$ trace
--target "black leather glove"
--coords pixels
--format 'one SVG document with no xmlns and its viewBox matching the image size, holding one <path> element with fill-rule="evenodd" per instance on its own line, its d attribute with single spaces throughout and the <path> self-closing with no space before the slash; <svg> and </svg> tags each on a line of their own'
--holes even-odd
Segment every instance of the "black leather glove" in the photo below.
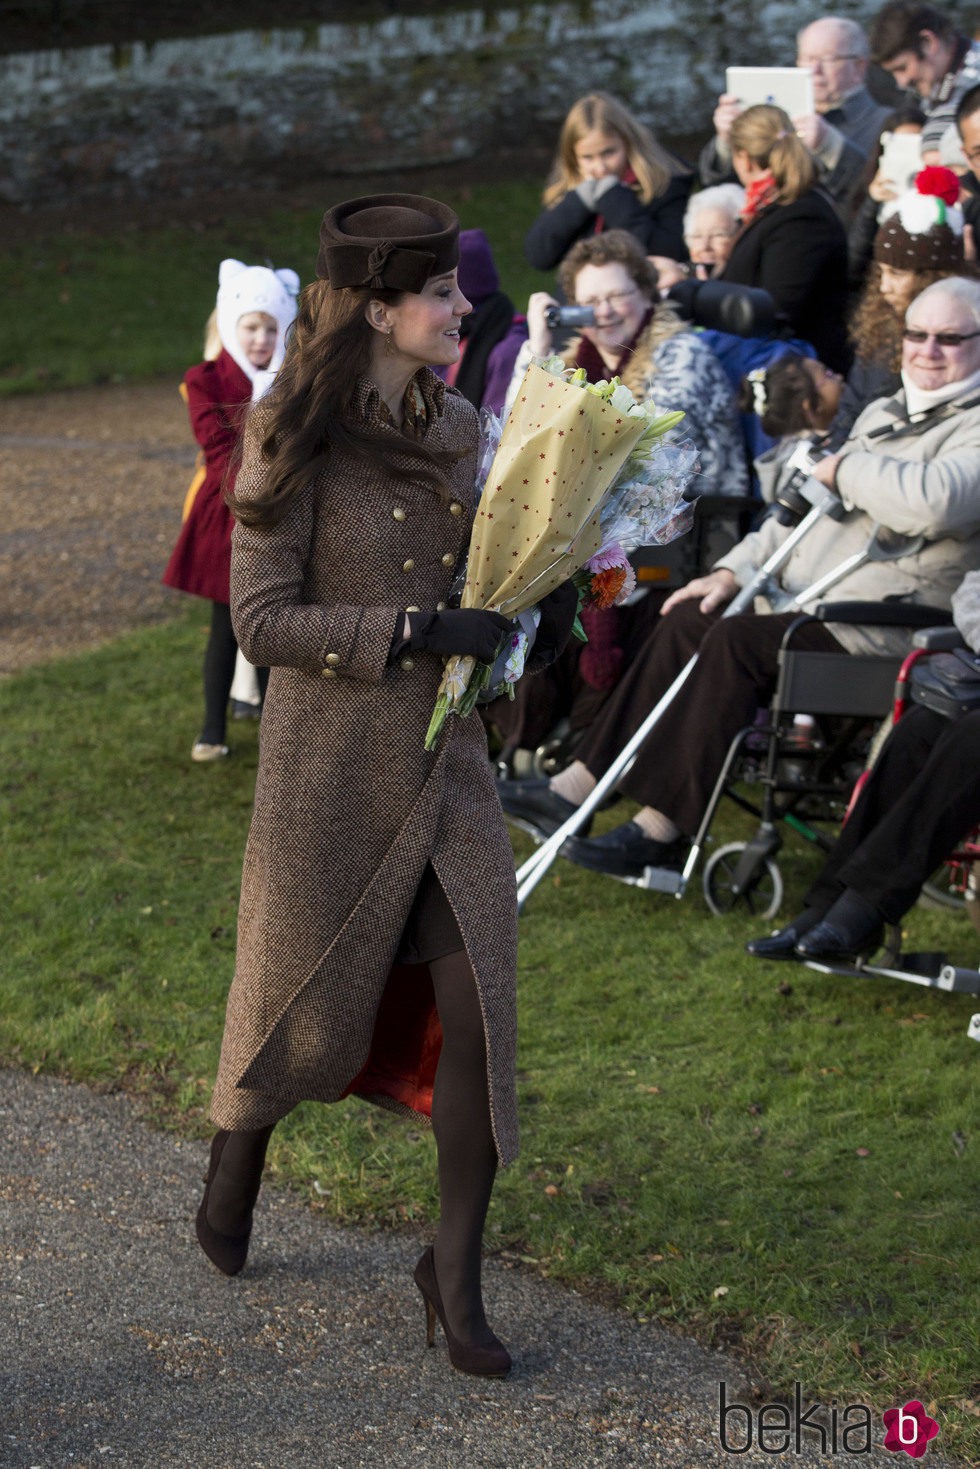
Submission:
<svg viewBox="0 0 980 1469">
<path fill-rule="evenodd" d="M 407 645 L 414 650 L 427 651 L 445 656 L 457 654 L 474 656 L 480 662 L 492 664 L 503 638 L 513 632 L 513 623 L 501 614 L 486 610 L 456 608 L 434 613 L 412 612 L 408 614 L 410 632 Z"/>
<path fill-rule="evenodd" d="M 531 655 L 533 661 L 545 666 L 555 660 L 563 650 L 571 636 L 578 605 L 578 590 L 572 580 L 566 580 L 540 602 L 541 617 Z"/>
</svg>

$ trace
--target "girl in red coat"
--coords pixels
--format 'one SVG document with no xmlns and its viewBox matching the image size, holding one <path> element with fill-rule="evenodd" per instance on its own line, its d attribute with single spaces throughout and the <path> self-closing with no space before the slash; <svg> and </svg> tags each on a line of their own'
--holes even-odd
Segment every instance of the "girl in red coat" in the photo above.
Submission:
<svg viewBox="0 0 980 1469">
<path fill-rule="evenodd" d="M 204 662 L 205 715 L 202 730 L 190 753 L 194 761 L 213 761 L 229 755 L 225 739 L 227 711 L 237 649 L 229 609 L 232 518 L 223 495 L 234 488 L 236 468 L 231 461 L 248 405 L 265 393 L 283 359 L 287 331 L 295 316 L 299 279 L 293 270 L 250 266 L 228 258 L 220 264 L 215 324 L 221 349 L 217 356 L 190 369 L 184 379 L 192 430 L 204 453 L 205 477 L 195 496 L 162 580 L 168 585 L 212 601 L 211 627 Z"/>
</svg>

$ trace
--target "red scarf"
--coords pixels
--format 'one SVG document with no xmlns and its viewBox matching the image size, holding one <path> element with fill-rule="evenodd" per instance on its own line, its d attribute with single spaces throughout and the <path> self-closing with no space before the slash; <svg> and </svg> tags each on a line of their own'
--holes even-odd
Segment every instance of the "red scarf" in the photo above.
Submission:
<svg viewBox="0 0 980 1469">
<path fill-rule="evenodd" d="M 741 211 L 741 218 L 748 223 L 770 205 L 778 201 L 778 189 L 771 171 L 767 171 L 747 184 L 745 203 Z"/>
<path fill-rule="evenodd" d="M 636 333 L 624 348 L 614 368 L 610 369 L 605 362 L 598 349 L 591 340 L 583 336 L 580 340 L 575 359 L 575 366 L 584 368 L 588 382 L 607 381 L 613 376 L 621 376 L 634 354 L 636 344 L 653 317 L 655 308 L 652 304 L 645 314 Z"/>
</svg>

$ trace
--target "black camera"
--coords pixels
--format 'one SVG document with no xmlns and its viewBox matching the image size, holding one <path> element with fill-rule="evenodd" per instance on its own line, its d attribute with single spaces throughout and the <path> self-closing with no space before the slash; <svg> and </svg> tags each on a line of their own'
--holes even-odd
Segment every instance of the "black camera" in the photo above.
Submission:
<svg viewBox="0 0 980 1469">
<path fill-rule="evenodd" d="M 594 326 L 596 321 L 594 308 L 590 306 L 564 305 L 560 306 L 554 305 L 546 308 L 545 315 L 545 322 L 550 329 L 561 327 L 579 328 L 589 326 Z"/>
<path fill-rule="evenodd" d="M 777 320 L 775 305 L 767 290 L 716 280 L 700 281 L 686 279 L 672 286 L 667 293 L 667 299 L 677 307 L 682 317 L 698 326 L 746 337 L 766 337 L 773 333 Z"/>
<path fill-rule="evenodd" d="M 814 466 L 831 452 L 820 440 L 802 439 L 786 461 L 786 467 L 792 472 L 780 480 L 775 493 L 773 515 L 779 524 L 788 527 L 796 526 L 814 506 L 814 500 L 808 490 L 819 495 L 828 493 L 817 487 L 811 477 Z M 840 503 L 840 508 L 832 513 L 832 518 L 838 519 L 842 516 L 844 507 Z"/>
</svg>

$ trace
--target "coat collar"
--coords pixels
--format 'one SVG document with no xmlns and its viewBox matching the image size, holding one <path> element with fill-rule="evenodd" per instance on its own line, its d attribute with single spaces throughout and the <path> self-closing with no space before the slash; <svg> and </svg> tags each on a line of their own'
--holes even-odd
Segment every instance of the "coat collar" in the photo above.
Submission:
<svg viewBox="0 0 980 1469">
<path fill-rule="evenodd" d="M 407 386 L 404 401 L 405 413 L 404 432 L 406 437 L 419 440 L 425 437 L 432 425 L 443 415 L 447 385 L 425 366 L 415 373 Z M 365 419 L 394 429 L 394 423 L 375 383 L 370 378 L 360 378 L 355 391 L 353 406 Z"/>
</svg>

